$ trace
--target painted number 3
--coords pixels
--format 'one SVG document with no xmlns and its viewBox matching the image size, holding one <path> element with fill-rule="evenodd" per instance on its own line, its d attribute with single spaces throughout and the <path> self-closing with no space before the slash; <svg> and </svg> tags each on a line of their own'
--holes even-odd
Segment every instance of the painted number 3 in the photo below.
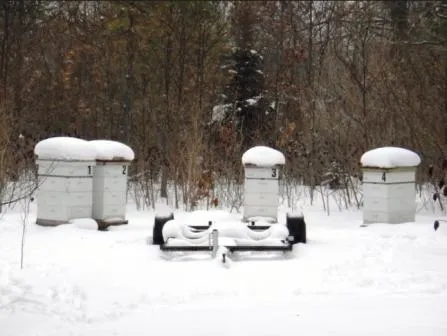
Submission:
<svg viewBox="0 0 447 336">
<path fill-rule="evenodd" d="M 277 169 L 272 169 L 272 175 L 271 176 L 275 178 L 277 177 Z"/>
</svg>

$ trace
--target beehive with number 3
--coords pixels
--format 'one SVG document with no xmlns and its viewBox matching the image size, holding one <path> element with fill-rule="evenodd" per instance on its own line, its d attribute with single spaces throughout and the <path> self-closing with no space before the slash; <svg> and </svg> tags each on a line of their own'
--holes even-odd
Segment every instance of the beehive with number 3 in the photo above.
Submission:
<svg viewBox="0 0 447 336">
<path fill-rule="evenodd" d="M 37 202 L 37 216 L 36 223 L 40 225 L 49 226 L 54 226 L 69 222 L 70 219 L 79 218 L 90 218 L 92 213 L 92 194 L 93 172 L 96 156 L 95 150 L 87 141 L 75 138 L 67 137 L 56 137 L 43 140 L 36 144 L 34 151 L 37 157 L 36 161 L 38 177 Z"/>
<path fill-rule="evenodd" d="M 363 154 L 361 160 L 363 176 L 362 185 L 364 202 L 363 207 L 363 223 L 395 223 L 412 222 L 415 220 L 416 208 L 416 197 L 415 180 L 417 167 L 420 163 L 420 157 L 415 153 L 406 149 L 394 147 L 384 147 L 374 149 Z"/>
<path fill-rule="evenodd" d="M 119 142 L 107 140 L 94 140 L 89 142 L 96 148 L 97 156 L 93 176 L 93 202 L 92 217 L 98 222 L 99 228 L 115 225 L 127 224 L 126 215 L 128 167 L 130 163 L 134 158 L 134 151 L 128 146 Z"/>
<path fill-rule="evenodd" d="M 245 175 L 244 188 L 244 207 L 243 220 L 248 221 L 256 217 L 263 217 L 276 223 L 279 203 L 279 187 L 280 169 L 285 163 L 285 156 L 280 152 L 267 146 L 256 146 L 246 151 L 242 157 L 242 162 L 244 166 Z"/>
</svg>

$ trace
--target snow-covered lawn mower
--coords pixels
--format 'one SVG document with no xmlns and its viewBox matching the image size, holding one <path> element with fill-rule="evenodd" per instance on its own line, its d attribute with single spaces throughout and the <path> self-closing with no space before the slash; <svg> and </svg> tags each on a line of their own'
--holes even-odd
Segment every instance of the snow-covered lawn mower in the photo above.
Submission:
<svg viewBox="0 0 447 336">
<path fill-rule="evenodd" d="M 278 223 L 269 223 L 261 219 L 257 221 L 254 220 L 249 223 L 230 221 L 209 221 L 207 225 L 200 225 L 186 224 L 178 220 L 174 219 L 174 215 L 170 213 L 169 217 L 156 215 L 153 230 L 153 244 L 159 245 L 161 250 L 168 251 L 211 251 L 213 248 L 213 239 L 218 238 L 220 243 L 230 251 L 288 251 L 292 250 L 293 245 L 299 243 L 306 243 L 306 227 L 303 215 L 288 215 L 286 221 L 286 225 Z"/>
<path fill-rule="evenodd" d="M 173 213 L 169 216 L 156 216 L 153 231 L 153 244 L 160 246 L 160 250 L 164 252 L 209 252 L 213 258 L 218 255 L 222 262 L 226 263 L 227 258 L 235 252 L 281 252 L 286 253 L 293 250 L 293 245 L 299 243 L 306 243 L 306 228 L 303 216 L 287 216 L 286 225 L 278 223 L 269 223 L 261 219 L 247 223 L 235 221 L 209 221 L 207 225 L 193 225 L 174 219 Z"/>
<path fill-rule="evenodd" d="M 243 251 L 272 251 L 285 252 L 292 251 L 294 243 L 306 243 L 306 225 L 302 214 L 287 213 L 285 224 L 277 221 L 279 185 L 278 187 L 279 166 L 285 163 L 283 154 L 271 148 L 260 146 L 248 150 L 242 158 L 245 170 L 244 212 L 242 220 L 211 220 L 198 226 L 196 220 L 192 223 L 186 223 L 174 218 L 173 213 L 156 214 L 153 230 L 153 244 L 159 245 L 162 251 L 209 251 L 213 256 L 217 255 L 218 251 L 222 251 L 222 261 L 225 262 L 226 256 L 234 252 Z"/>
</svg>

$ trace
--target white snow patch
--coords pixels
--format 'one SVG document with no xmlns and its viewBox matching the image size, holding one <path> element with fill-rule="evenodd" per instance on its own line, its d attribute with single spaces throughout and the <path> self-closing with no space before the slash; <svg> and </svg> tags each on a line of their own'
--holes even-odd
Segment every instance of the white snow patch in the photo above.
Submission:
<svg viewBox="0 0 447 336">
<path fill-rule="evenodd" d="M 256 96 L 252 98 L 247 99 L 246 102 L 250 105 L 252 106 L 253 105 L 257 104 L 262 97 L 261 95 L 257 96 Z"/>
<path fill-rule="evenodd" d="M 269 167 L 277 165 L 285 165 L 285 158 L 283 154 L 279 151 L 269 147 L 265 146 L 255 146 L 245 152 L 242 157 L 242 161 L 243 165 L 250 164 L 263 167 Z"/>
<path fill-rule="evenodd" d="M 217 121 L 219 122 L 223 120 L 228 110 L 231 106 L 231 104 L 221 104 L 213 107 L 212 114 L 212 121 Z"/>
<path fill-rule="evenodd" d="M 253 105 L 257 104 L 262 97 L 262 95 L 257 95 L 259 96 L 256 96 L 252 98 L 247 99 L 246 102 L 250 105 L 252 106 Z"/>
<path fill-rule="evenodd" d="M 300 210 L 295 211 L 289 210 L 287 213 L 287 215 L 291 218 L 304 217 L 304 215 L 302 211 Z"/>
<path fill-rule="evenodd" d="M 98 226 L 97 222 L 93 219 L 89 218 L 78 218 L 80 219 L 75 219 L 68 221 L 72 224 L 78 228 L 83 229 L 89 230 L 93 230 L 97 231 L 98 230 Z"/>
<path fill-rule="evenodd" d="M 72 137 L 53 137 L 41 141 L 35 145 L 34 153 L 38 156 L 39 159 L 62 160 L 91 161 L 96 159 L 96 149 L 92 144 L 85 140 Z"/>
<path fill-rule="evenodd" d="M 155 205 L 155 212 L 157 217 L 163 218 L 167 218 L 171 216 L 173 212 L 173 211 L 169 205 L 168 206 L 167 201 L 165 198 L 161 198 L 163 199 L 158 200 Z"/>
<path fill-rule="evenodd" d="M 127 204 L 129 224 L 108 232 L 81 229 L 73 224 L 50 228 L 32 224 L 36 216 L 36 205 L 31 203 L 30 222 L 26 229 L 24 269 L 20 269 L 21 211 L 9 210 L 0 219 L 0 323 L 2 336 L 62 336 L 101 336 L 122 335 L 147 336 L 149 330 L 156 335 L 206 336 L 211 332 L 217 336 L 233 335 L 240 325 L 251 335 L 271 335 L 296 336 L 298 330 L 306 336 L 344 335 L 349 336 L 365 335 L 446 336 L 447 332 L 445 320 L 447 312 L 447 223 L 442 223 L 437 231 L 433 231 L 433 220 L 446 217 L 439 210 L 438 214 L 425 210 L 419 212 L 414 223 L 395 225 L 378 224 L 360 228 L 362 211 L 357 209 L 337 211 L 337 200 L 330 202 L 332 209 L 329 217 L 318 197 L 312 199 L 299 192 L 307 226 L 308 243 L 294 245 L 293 251 L 286 256 L 281 253 L 239 252 L 228 257 L 232 267 L 224 268 L 218 258 L 213 261 L 210 253 L 171 253 L 171 261 L 166 259 L 158 246 L 148 245 L 147 240 L 152 234 L 154 211 L 137 211 L 133 204 Z M 202 224 L 209 220 L 234 222 L 241 216 L 226 209 L 191 213 L 177 210 L 175 215 L 181 223 Z M 232 240 L 221 233 L 218 244 L 231 244 Z M 285 224 L 285 210 L 279 209 L 279 224 Z M 418 199 L 420 205 L 428 204 L 425 196 Z M 190 324 L 199 317 L 200 323 Z"/>
<path fill-rule="evenodd" d="M 96 150 L 96 160 L 118 160 L 131 161 L 134 159 L 135 155 L 132 149 L 128 146 L 120 142 L 109 140 L 93 140 L 89 142 L 92 144 Z"/>
<path fill-rule="evenodd" d="M 398 167 L 414 167 L 418 166 L 421 162 L 419 155 L 414 152 L 407 149 L 396 147 L 381 147 L 369 151 L 363 154 L 360 161 L 363 167 L 393 168 Z"/>
</svg>

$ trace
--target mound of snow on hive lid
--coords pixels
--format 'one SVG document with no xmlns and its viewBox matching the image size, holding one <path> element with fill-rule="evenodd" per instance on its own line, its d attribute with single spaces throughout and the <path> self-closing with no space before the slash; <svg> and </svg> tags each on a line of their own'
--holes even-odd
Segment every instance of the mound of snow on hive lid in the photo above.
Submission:
<svg viewBox="0 0 447 336">
<path fill-rule="evenodd" d="M 419 165 L 421 161 L 419 155 L 409 150 L 403 148 L 395 147 L 381 147 L 369 151 L 363 154 L 361 158 L 361 163 L 363 167 L 393 168 L 398 167 L 414 167 Z"/>
<path fill-rule="evenodd" d="M 96 148 L 97 153 L 96 158 L 98 160 L 103 160 L 107 161 L 116 160 L 132 161 L 135 156 L 133 150 L 128 146 L 122 143 L 116 141 L 108 140 L 93 140 L 89 142 Z"/>
<path fill-rule="evenodd" d="M 91 161 L 96 159 L 96 150 L 94 146 L 88 142 L 88 141 L 72 137 L 53 137 L 41 141 L 37 143 L 34 149 L 34 153 L 38 156 L 38 159 L 64 160 L 85 161 Z"/>
<path fill-rule="evenodd" d="M 244 166 L 250 164 L 263 167 L 268 167 L 278 165 L 285 165 L 285 158 L 283 154 L 279 151 L 265 146 L 257 146 L 248 150 L 244 153 L 242 157 L 242 162 Z"/>
</svg>

